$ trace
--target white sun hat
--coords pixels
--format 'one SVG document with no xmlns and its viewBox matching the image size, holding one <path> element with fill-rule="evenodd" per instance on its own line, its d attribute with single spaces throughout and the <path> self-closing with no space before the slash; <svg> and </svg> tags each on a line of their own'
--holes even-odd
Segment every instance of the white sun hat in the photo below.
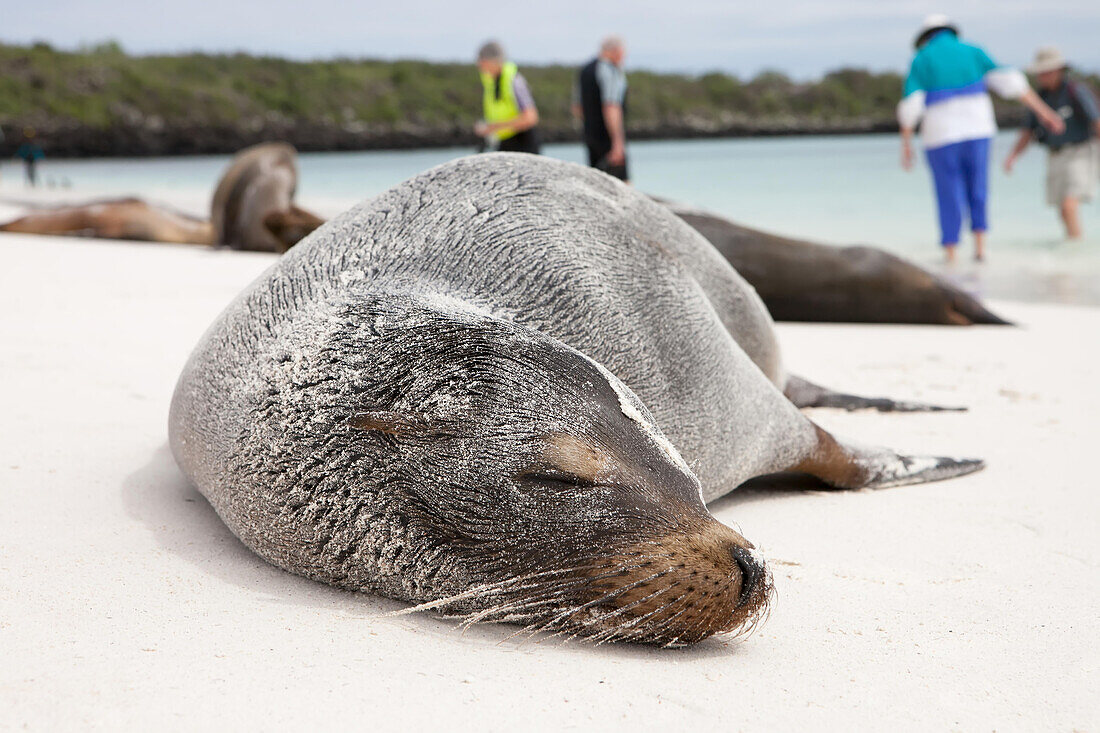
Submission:
<svg viewBox="0 0 1100 733">
<path fill-rule="evenodd" d="M 943 29 L 947 29 L 958 35 L 958 29 L 954 22 L 945 14 L 931 14 L 926 17 L 923 22 L 914 41 L 914 45 L 917 49 L 927 40 L 930 35 L 936 31 Z"/>
<path fill-rule="evenodd" d="M 1052 46 L 1047 46 L 1039 49 L 1036 54 L 1035 59 L 1028 69 L 1028 73 L 1037 74 L 1062 69 L 1067 67 L 1068 63 L 1059 49 Z"/>
</svg>

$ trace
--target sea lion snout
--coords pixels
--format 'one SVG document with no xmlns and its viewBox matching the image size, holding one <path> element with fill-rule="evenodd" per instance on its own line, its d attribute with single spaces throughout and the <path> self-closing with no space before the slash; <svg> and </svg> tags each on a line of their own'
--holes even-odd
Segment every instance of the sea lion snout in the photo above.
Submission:
<svg viewBox="0 0 1100 733">
<path fill-rule="evenodd" d="M 759 552 L 738 533 L 708 516 L 690 526 L 681 526 L 659 539 L 639 542 L 619 554 L 604 561 L 592 576 L 590 592 L 596 597 L 585 605 L 589 616 L 580 622 L 588 627 L 586 634 L 597 640 L 623 639 L 666 646 L 679 646 L 696 643 L 716 634 L 745 632 L 752 629 L 765 614 L 771 593 L 771 577 Z"/>
</svg>

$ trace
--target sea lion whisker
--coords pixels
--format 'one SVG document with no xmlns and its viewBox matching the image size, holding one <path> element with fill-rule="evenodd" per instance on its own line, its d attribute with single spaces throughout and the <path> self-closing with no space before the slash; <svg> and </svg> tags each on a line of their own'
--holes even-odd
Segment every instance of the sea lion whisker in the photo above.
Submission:
<svg viewBox="0 0 1100 733">
<path fill-rule="evenodd" d="M 649 582 L 666 574 L 670 570 L 664 570 L 640 579 L 619 588 L 615 588 L 594 600 L 578 605 L 571 606 L 560 612 L 557 616 L 562 617 L 573 615 L 599 603 L 626 592 L 639 585 Z M 588 584 L 588 579 L 577 578 L 577 584 Z M 551 618 L 547 623 L 555 623 L 560 618 Z M 615 573 L 609 573 L 595 578 L 608 577 Z M 562 588 L 562 592 L 567 589 Z"/>
<path fill-rule="evenodd" d="M 689 610 L 690 605 L 685 605 L 684 607 L 664 620 L 659 626 L 649 629 L 649 636 L 656 641 L 661 633 L 668 629 L 677 619 Z M 663 645 L 667 647 L 677 645 L 679 641 L 685 634 L 686 630 L 682 630 L 674 638 Z M 691 594 L 686 593 L 671 604 L 669 604 L 669 608 L 678 601 L 687 597 Z"/>
<path fill-rule="evenodd" d="M 677 618 L 685 612 L 689 606 L 686 606 L 678 612 L 669 617 L 658 620 L 659 624 L 655 626 L 648 623 L 634 630 L 639 636 L 654 640 L 658 638 L 659 632 L 664 630 Z M 661 606 L 660 611 L 662 613 L 666 612 L 672 608 L 678 603 L 691 595 L 689 592 L 685 591 L 678 596 L 667 601 Z"/>
<path fill-rule="evenodd" d="M 634 588 L 653 581 L 672 571 L 670 570 L 660 571 L 649 576 L 612 590 L 595 599 L 562 612 L 554 621 L 567 617 L 571 617 L 618 596 L 628 592 Z M 623 609 L 633 607 L 659 594 L 665 590 L 663 589 L 630 604 Z M 579 622 L 582 629 L 596 623 L 601 617 L 597 619 Z"/>
<path fill-rule="evenodd" d="M 537 597 L 520 600 L 516 602 L 488 608 L 465 617 L 459 626 L 467 628 L 477 623 L 484 622 L 495 623 L 499 620 L 490 617 L 500 613 L 510 613 L 555 604 L 561 600 L 557 597 L 541 598 Z"/>
<path fill-rule="evenodd" d="M 510 591 L 509 585 L 527 580 L 527 575 L 489 584 L 480 585 L 463 592 L 386 613 L 382 617 L 392 617 L 408 615 L 434 609 L 472 598 Z"/>
<path fill-rule="evenodd" d="M 684 593 L 674 598 L 666 601 L 656 608 L 642 616 L 636 617 L 614 627 L 615 631 L 624 636 L 633 637 L 644 639 L 647 630 L 646 625 L 649 619 L 659 614 L 664 612 L 688 594 Z M 667 586 L 665 590 L 671 590 L 676 586 Z"/>
<path fill-rule="evenodd" d="M 589 625 L 602 622 L 606 619 L 625 613 L 642 604 L 647 602 L 671 589 L 674 586 L 665 586 L 650 594 L 625 605 L 585 623 Z M 668 574 L 671 569 L 659 572 L 630 584 L 614 591 L 589 604 L 594 605 L 599 602 L 603 602 L 643 584 L 651 582 Z"/>
<path fill-rule="evenodd" d="M 625 630 L 631 629 L 639 624 L 643 624 L 648 619 L 657 614 L 661 613 L 682 596 L 670 601 L 666 601 L 645 615 L 632 618 L 622 623 L 618 623 L 607 630 L 594 635 L 593 639 L 610 633 L 610 637 L 596 641 L 597 645 L 601 644 L 620 634 Z M 641 603 L 672 590 L 675 586 L 669 585 L 654 593 L 646 599 L 642 599 Z M 597 623 L 609 618 L 620 614 L 621 608 L 598 619 Z"/>
<path fill-rule="evenodd" d="M 688 633 L 694 634 L 702 630 L 710 629 L 713 623 L 727 608 L 720 602 L 713 602 L 709 606 L 700 616 L 698 620 L 685 631 L 685 635 Z M 708 631 L 702 638 L 722 631 L 717 632 L 713 631 Z M 728 592 L 728 584 L 722 588 L 722 593 Z"/>
</svg>

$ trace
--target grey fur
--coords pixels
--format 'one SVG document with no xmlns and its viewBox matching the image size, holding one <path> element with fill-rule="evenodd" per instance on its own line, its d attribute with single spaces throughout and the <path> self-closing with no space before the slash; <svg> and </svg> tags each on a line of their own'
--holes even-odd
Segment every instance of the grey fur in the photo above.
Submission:
<svg viewBox="0 0 1100 733">
<path fill-rule="evenodd" d="M 177 461 L 236 534 L 263 557 L 288 570 L 334 584 L 421 602 L 515 581 L 518 576 L 566 572 L 579 554 L 616 543 L 617 548 L 678 530 L 688 516 L 711 523 L 702 502 L 723 495 L 751 477 L 792 468 L 818 450 L 821 432 L 782 394 L 785 377 L 769 315 L 754 291 L 705 240 L 668 210 L 601 172 L 520 153 L 464 158 L 426 172 L 324 225 L 280 260 L 232 303 L 204 336 L 180 377 L 170 416 L 170 440 Z M 584 485 L 540 473 L 547 436 L 567 435 L 617 457 L 609 479 Z M 933 459 L 918 459 L 920 474 L 892 452 L 851 449 L 854 461 L 866 461 L 866 483 L 905 483 L 975 470 Z M 504 603 L 494 620 L 526 620 L 535 599 Z M 682 637 L 649 628 L 644 637 L 671 643 Z M 536 603 L 553 603 L 565 586 L 558 584 Z M 626 632 L 605 629 L 606 638 L 633 638 Z"/>
</svg>

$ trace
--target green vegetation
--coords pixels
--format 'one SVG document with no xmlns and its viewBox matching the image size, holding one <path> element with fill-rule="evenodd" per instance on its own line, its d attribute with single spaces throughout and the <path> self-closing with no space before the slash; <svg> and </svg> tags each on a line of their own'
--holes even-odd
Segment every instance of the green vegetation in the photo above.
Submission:
<svg viewBox="0 0 1100 733">
<path fill-rule="evenodd" d="M 58 51 L 42 43 L 29 47 L 0 44 L 0 124 L 8 136 L 3 150 L 14 147 L 23 126 L 35 126 L 49 152 L 61 155 L 227 152 L 263 139 L 283 138 L 306 150 L 468 144 L 474 140 L 469 128 L 480 110 L 479 82 L 472 64 L 339 59 L 330 61 L 298 62 L 243 54 L 223 55 L 129 56 L 116 43 L 105 43 L 76 52 Z M 813 83 L 797 83 L 778 72 L 765 72 L 748 81 L 720 73 L 690 76 L 631 70 L 629 123 L 633 137 L 758 134 L 890 130 L 901 83 L 899 75 L 843 68 Z M 539 103 L 544 139 L 575 139 L 576 131 L 568 110 L 575 68 L 559 66 L 522 67 Z"/>
</svg>

